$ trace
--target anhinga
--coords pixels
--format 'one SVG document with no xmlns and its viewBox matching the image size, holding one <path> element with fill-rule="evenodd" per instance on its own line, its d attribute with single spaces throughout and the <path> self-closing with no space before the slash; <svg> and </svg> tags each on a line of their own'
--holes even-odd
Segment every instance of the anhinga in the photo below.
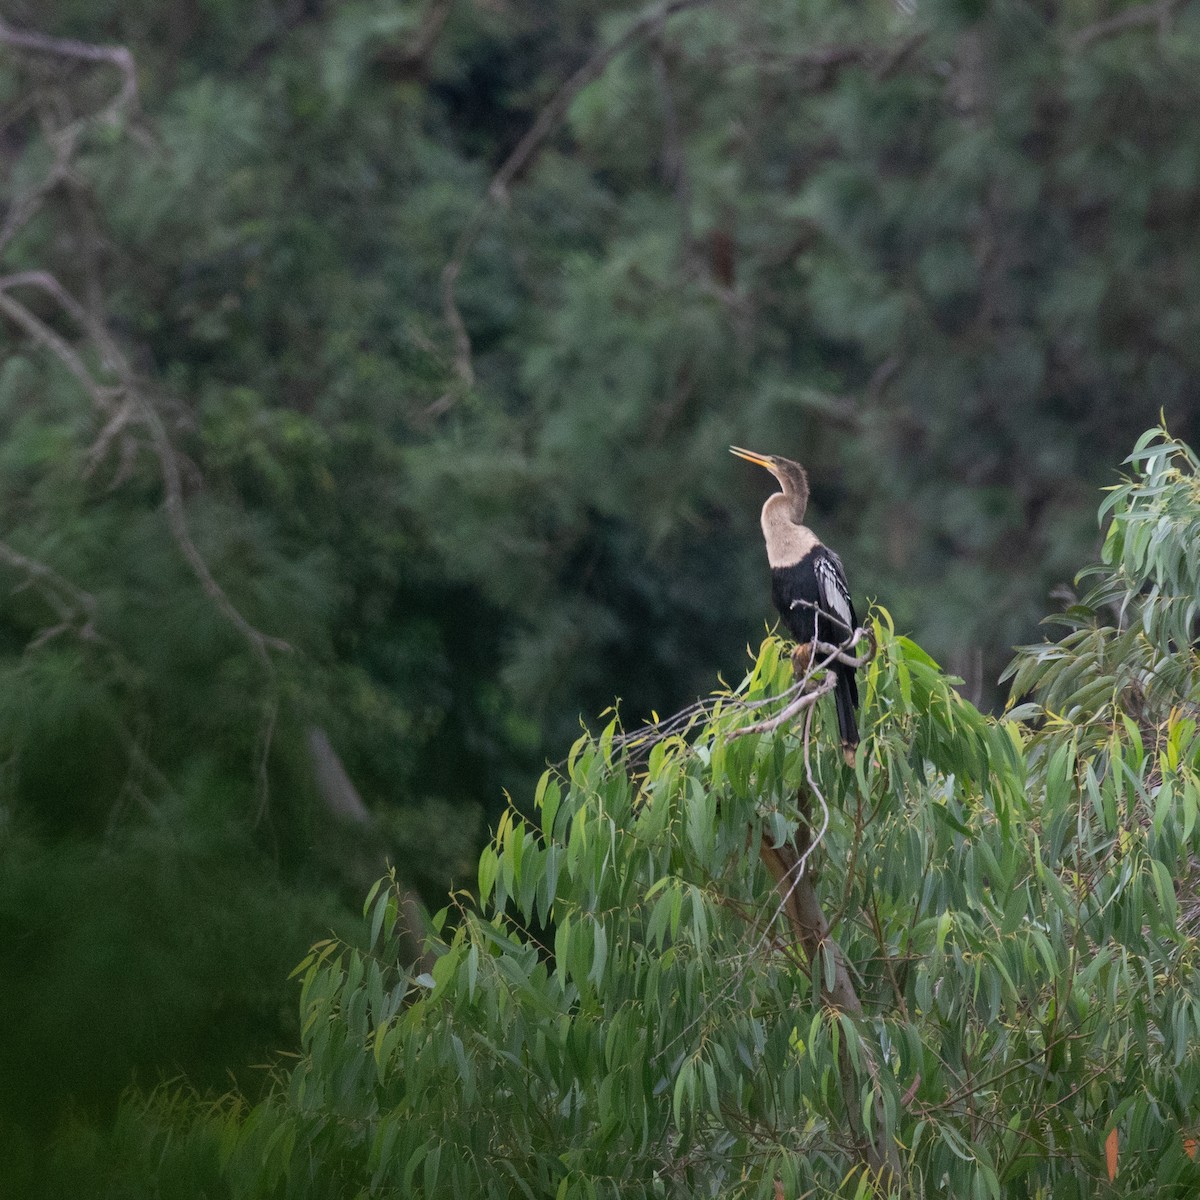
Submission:
<svg viewBox="0 0 1200 1200">
<path fill-rule="evenodd" d="M 803 523 L 809 496 L 808 475 L 800 464 L 782 457 L 762 455 L 731 446 L 732 453 L 773 473 L 782 490 L 770 496 L 762 507 L 761 522 L 772 579 L 772 597 L 785 626 L 798 643 L 797 668 L 806 667 L 813 640 L 836 646 L 846 642 L 858 623 L 841 560 Z M 853 766 L 859 738 L 856 719 L 858 698 L 854 667 L 837 661 L 831 665 L 836 675 L 834 694 L 843 753 L 848 764 Z"/>
</svg>

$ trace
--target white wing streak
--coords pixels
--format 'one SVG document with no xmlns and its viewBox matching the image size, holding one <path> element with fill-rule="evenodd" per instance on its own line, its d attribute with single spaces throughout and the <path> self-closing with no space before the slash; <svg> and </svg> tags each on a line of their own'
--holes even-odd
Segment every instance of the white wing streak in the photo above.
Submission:
<svg viewBox="0 0 1200 1200">
<path fill-rule="evenodd" d="M 849 593 L 844 574 L 836 557 L 831 554 L 829 556 L 821 555 L 814 565 L 823 607 L 844 624 L 839 632 L 836 640 L 842 641 L 853 629 L 854 624 Z"/>
</svg>

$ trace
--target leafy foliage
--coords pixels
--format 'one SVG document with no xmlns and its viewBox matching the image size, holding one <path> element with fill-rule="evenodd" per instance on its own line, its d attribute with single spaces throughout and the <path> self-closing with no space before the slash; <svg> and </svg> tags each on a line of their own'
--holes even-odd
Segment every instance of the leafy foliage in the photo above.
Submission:
<svg viewBox="0 0 1200 1200">
<path fill-rule="evenodd" d="M 1050 620 L 1072 630 L 1056 644 L 1024 648 L 1007 671 L 1015 697 L 1037 688 L 1041 710 L 1086 729 L 1095 728 L 1101 738 L 1118 715 L 1136 720 L 1146 741 L 1158 745 L 1168 727 L 1173 708 L 1194 689 L 1195 661 L 1188 649 L 1195 646 L 1200 589 L 1200 567 L 1192 550 L 1197 534 L 1198 463 L 1192 450 L 1160 428 L 1146 432 L 1127 461 L 1136 468 L 1136 478 L 1113 487 L 1100 510 L 1101 520 L 1112 514 L 1103 545 L 1103 565 L 1082 572 L 1080 578 L 1096 580 L 1084 598 Z M 1037 706 L 1019 711 L 1028 715 L 1038 711 Z"/>
<path fill-rule="evenodd" d="M 1194 715 L 1197 663 L 1191 644 L 1173 648 L 1186 681 L 1150 743 L 1128 715 L 1088 699 L 1089 679 L 1067 698 L 1060 658 L 1076 643 L 1049 646 L 1034 693 L 1063 697 L 1039 727 L 979 714 L 924 652 L 876 609 L 877 653 L 866 672 L 862 748 L 853 772 L 840 763 L 832 711 L 822 711 L 810 740 L 799 727 L 739 737 L 760 703 L 790 683 L 790 662 L 777 640 L 766 640 L 747 678 L 688 733 L 655 742 L 642 764 L 629 761 L 614 718 L 599 737 L 581 736 L 563 767 L 544 773 L 527 814 L 509 810 L 479 861 L 477 906 L 461 893 L 439 919 L 432 971 L 404 970 L 394 939 L 399 906 L 393 880 L 375 886 L 365 904 L 370 936 L 358 945 L 324 941 L 299 965 L 303 1055 L 261 1105 L 192 1121 L 190 1137 L 219 1137 L 231 1195 L 600 1196 L 886 1194 L 890 1185 L 864 1166 L 863 1135 L 897 1146 L 904 1190 L 981 1197 L 1191 1194 L 1200 1169 L 1190 1158 L 1199 1081 L 1196 935 L 1180 915 L 1200 831 L 1200 740 Z M 1109 564 L 1093 573 L 1101 589 L 1137 588 L 1153 577 L 1159 591 L 1134 594 L 1141 630 L 1176 627 L 1181 538 L 1200 517 L 1192 454 L 1157 430 L 1133 454 L 1136 474 L 1107 500 Z M 815 850 L 787 887 L 813 886 L 837 940 L 807 954 L 757 850 L 817 838 Z M 843 960 L 861 1011 L 829 1002 Z M 1136 548 L 1146 526 L 1165 529 L 1150 559 Z M 1096 636 L 1123 647 L 1121 628 L 1096 628 Z"/>
<path fill-rule="evenodd" d="M 488 184 L 575 69 L 612 48 L 640 14 L 617 0 L 492 5 L 380 0 L 350 4 L 9 2 L 2 27 L 129 49 L 137 100 L 119 106 L 120 60 L 65 57 L 5 42 L 0 60 L 0 298 L 0 723 L 0 910 L 15 939 L 0 976 L 14 1041 L 3 1115 L 36 1126 L 74 1104 L 109 1106 L 132 1072 L 219 1080 L 295 1036 L 278 964 L 299 956 L 316 926 L 352 936 L 355 902 L 390 853 L 405 881 L 436 897 L 474 860 L 476 815 L 533 790 L 540 763 L 571 742 L 577 717 L 620 697 L 631 720 L 687 701 L 732 663 L 768 609 L 754 515 L 763 493 L 717 454 L 730 441 L 803 457 L 814 477 L 813 523 L 845 556 L 852 581 L 992 704 L 994 675 L 1092 545 L 1091 491 L 1156 412 L 1196 441 L 1198 28 L 1191 6 L 1112 13 L 1090 0 L 1057 10 L 1013 0 L 989 5 L 696 4 L 647 28 L 581 92 L 503 189 Z M 1124 712 L 1151 759 L 1189 711 L 1188 620 L 1191 563 L 1152 508 L 1104 551 L 1127 572 L 1075 612 L 1076 638 L 1022 662 L 1020 684 L 1042 707 L 1029 752 L 1063 720 L 1090 721 L 1077 755 L 1099 753 Z M 307 738 L 324 730 L 373 818 L 362 830 L 338 827 L 316 789 Z M 182 551 L 178 519 L 233 609 L 293 650 L 261 660 Z M 441 285 L 482 202 L 484 218 L 462 258 L 455 291 L 475 383 L 466 384 Z M 119 432 L 102 403 L 122 357 L 145 405 Z M 134 982 L 154 1030 L 123 1020 Z M 149 896 L 174 924 L 143 939 Z M 1102 631 L 1112 604 L 1126 608 L 1120 637 Z M 63 1068 L 41 1071 L 61 1027 Z M 77 308 L 30 280 L 48 272 Z M 913 726 L 931 762 L 941 742 Z"/>
</svg>

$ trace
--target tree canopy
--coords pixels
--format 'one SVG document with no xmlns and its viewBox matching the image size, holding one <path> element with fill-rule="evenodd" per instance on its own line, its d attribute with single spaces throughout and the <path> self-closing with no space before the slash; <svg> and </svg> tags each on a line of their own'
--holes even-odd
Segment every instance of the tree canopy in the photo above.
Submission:
<svg viewBox="0 0 1200 1200">
<path fill-rule="evenodd" d="M 153 1160 L 200 1162 L 231 1196 L 759 1196 L 929 1194 L 981 1197 L 1189 1194 L 1194 1190 L 1198 1027 L 1194 874 L 1200 787 L 1195 631 L 1200 579 L 1191 540 L 1200 522 L 1200 464 L 1188 448 L 1153 430 L 1132 455 L 1133 476 L 1108 496 L 1104 560 L 1061 638 L 1022 649 L 1010 670 L 1026 700 L 999 718 L 979 714 L 926 654 L 876 609 L 857 768 L 843 766 L 831 709 L 807 708 L 804 719 L 763 731 L 763 707 L 793 693 L 790 659 L 768 638 L 744 681 L 695 709 L 682 732 L 622 731 L 616 717 L 541 778 L 528 809 L 510 808 L 478 861 L 477 902 L 460 892 L 434 922 L 432 970 L 406 967 L 394 938 L 400 907 L 393 880 L 375 885 L 365 903 L 370 932 L 356 945 L 324 941 L 298 966 L 303 1053 L 259 1106 L 197 1111 L 180 1096 L 140 1114 L 139 1136 L 152 1144 L 178 1121 L 186 1136 L 158 1141 Z"/>
<path fill-rule="evenodd" d="M 182 1073 L 197 1086 L 223 1088 L 232 1070 L 249 1102 L 265 1084 L 250 1067 L 301 1036 L 285 976 L 318 932 L 360 944 L 359 899 L 390 857 L 410 911 L 416 891 L 437 908 L 449 885 L 472 886 L 479 837 L 577 736 L 577 720 L 620 699 L 629 726 L 706 693 L 771 619 L 755 517 L 764 494 L 722 452 L 730 441 L 803 459 L 814 481 L 812 521 L 846 561 L 854 592 L 956 674 L 982 710 L 1004 703 L 995 677 L 1057 593 L 1075 624 L 1064 650 L 1020 660 L 1017 689 L 1072 698 L 1086 673 L 1154 703 L 1170 672 L 1128 622 L 1115 642 L 1092 626 L 1118 593 L 1083 602 L 1069 582 L 1095 549 L 1094 490 L 1159 412 L 1176 435 L 1198 444 L 1196 394 L 1199 34 L 1195 6 L 810 4 L 680 0 L 640 9 L 608 0 L 410 0 L 84 3 L 11 1 L 0 19 L 0 918 L 0 989 L 12 1034 L 0 1051 L 0 1120 L 36 1148 L 65 1113 L 112 1114 L 121 1088 Z M 877 671 L 914 667 L 884 622 Z M 1147 606 L 1189 578 L 1183 561 Z M 768 653 L 754 686 L 777 685 Z"/>
</svg>

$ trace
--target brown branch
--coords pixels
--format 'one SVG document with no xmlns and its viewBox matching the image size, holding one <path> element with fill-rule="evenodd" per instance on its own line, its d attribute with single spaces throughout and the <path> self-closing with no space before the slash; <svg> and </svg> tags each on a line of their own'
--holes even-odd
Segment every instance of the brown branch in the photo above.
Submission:
<svg viewBox="0 0 1200 1200">
<path fill-rule="evenodd" d="M 833 969 L 831 978 L 821 972 L 821 1000 L 828 1008 L 856 1019 L 862 1019 L 863 1008 L 851 978 L 844 954 L 833 937 L 817 896 L 811 873 L 804 868 L 817 842 L 812 839 L 809 826 L 801 825 L 793 842 L 776 848 L 764 837 L 760 844 L 760 857 L 775 880 L 783 899 L 782 909 L 810 964 L 818 963 L 826 953 Z M 857 1094 L 856 1077 L 844 1041 L 839 1048 L 839 1065 L 847 1114 L 860 1146 L 864 1161 L 873 1174 L 883 1179 L 900 1180 L 899 1155 L 883 1121 L 882 1097 L 876 1091 L 876 1134 L 869 1138 L 862 1126 Z M 809 792 L 825 804 L 813 777 L 806 756 Z M 868 1071 L 877 1078 L 879 1073 L 867 1046 Z M 803 787 L 797 795 L 804 807 L 805 793 Z"/>
<path fill-rule="evenodd" d="M 469 388 L 475 382 L 470 339 L 456 302 L 455 288 L 464 262 L 477 240 L 494 205 L 505 200 L 514 181 L 534 160 L 544 141 L 562 120 L 575 97 L 589 84 L 599 77 L 614 59 L 649 32 L 661 27 L 671 17 L 681 12 L 711 4 L 715 0 L 664 0 L 641 13 L 615 41 L 600 49 L 567 80 L 538 114 L 533 123 L 497 171 L 457 239 L 451 258 L 443 269 L 441 283 L 444 317 L 453 334 L 455 346 L 454 365 L 460 380 Z"/>
<path fill-rule="evenodd" d="M 826 953 L 832 966 L 832 978 L 821 970 L 821 998 L 826 1007 L 860 1020 L 864 1014 L 842 950 L 832 935 L 816 893 L 812 873 L 807 867 L 810 858 L 823 839 L 829 823 L 829 807 L 815 777 L 811 762 L 811 730 L 815 699 L 836 685 L 832 670 L 818 688 L 804 694 L 778 717 L 782 721 L 800 703 L 808 701 L 803 737 L 806 783 L 798 790 L 797 799 L 804 818 L 792 842 L 776 847 L 765 837 L 760 840 L 760 856 L 774 880 L 781 899 L 775 915 L 785 914 L 812 970 Z M 858 1103 L 856 1075 L 844 1040 L 839 1046 L 839 1070 L 848 1119 L 864 1162 L 873 1174 L 886 1184 L 900 1180 L 899 1152 L 886 1129 L 878 1065 L 869 1047 L 865 1046 L 867 1071 L 875 1081 L 875 1134 L 869 1137 L 864 1127 Z M 841 647 L 816 643 L 814 648 L 827 655 L 819 664 L 810 660 L 803 680 L 835 658 L 846 660 L 846 651 L 868 636 L 862 628 L 854 630 Z M 823 816 L 814 837 L 812 823 L 808 816 L 809 798 L 816 798 Z"/>
<path fill-rule="evenodd" d="M 453 8 L 454 0 L 432 0 L 415 35 L 409 44 L 401 46 L 385 46 L 375 54 L 376 61 L 403 75 L 410 75 L 422 71 L 440 35 Z"/>
<path fill-rule="evenodd" d="M 1132 7 L 1085 27 L 1074 34 L 1069 41 L 1072 48 L 1081 49 L 1096 42 L 1141 26 L 1157 26 L 1161 36 L 1169 32 L 1169 22 L 1183 0 L 1154 0 L 1154 2 Z"/>
<path fill-rule="evenodd" d="M 0 43 L 22 51 L 96 63 L 107 63 L 121 72 L 122 84 L 116 96 L 102 109 L 88 118 L 112 122 L 118 118 L 123 110 L 132 104 L 137 94 L 136 70 L 132 53 L 125 46 L 105 46 L 82 42 L 74 39 L 59 38 L 35 32 L 16 30 L 0 19 Z"/>
</svg>

